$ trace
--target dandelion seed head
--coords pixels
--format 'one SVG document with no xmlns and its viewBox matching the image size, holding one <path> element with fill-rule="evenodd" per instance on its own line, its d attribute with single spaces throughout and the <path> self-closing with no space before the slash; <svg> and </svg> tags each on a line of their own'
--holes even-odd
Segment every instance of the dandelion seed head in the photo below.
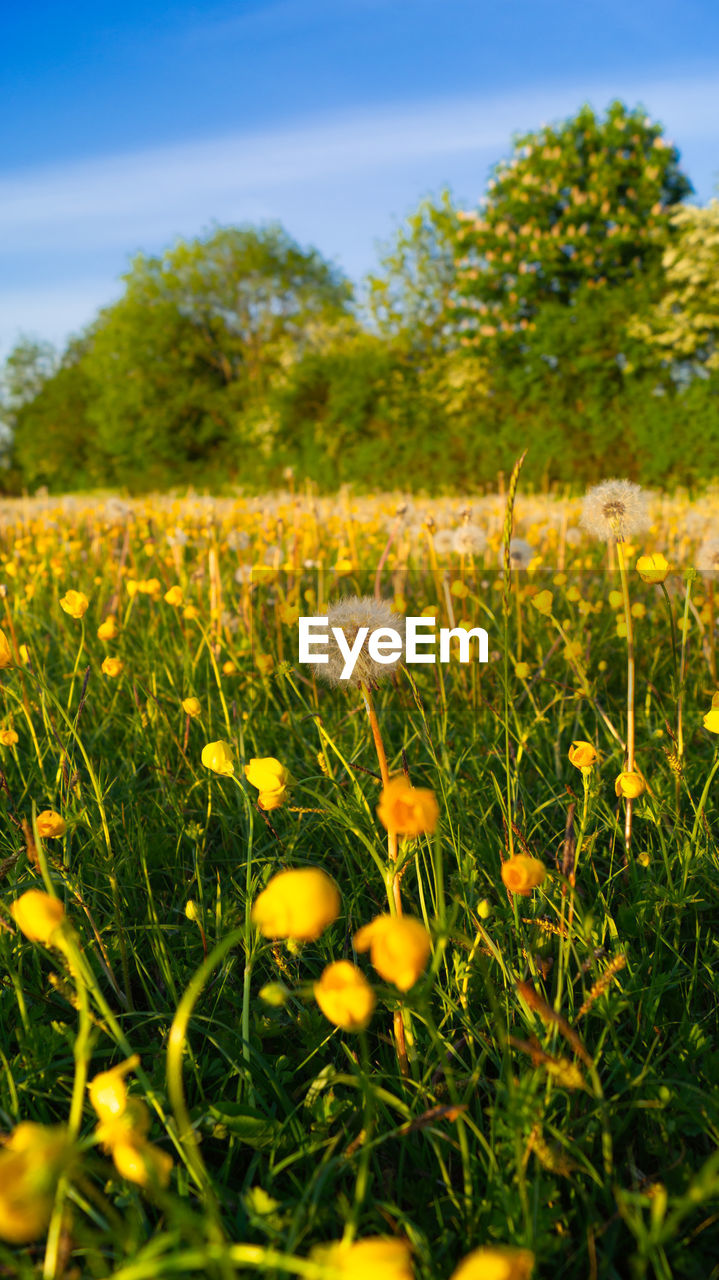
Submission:
<svg viewBox="0 0 719 1280">
<path fill-rule="evenodd" d="M 710 537 L 705 539 L 697 551 L 695 558 L 694 566 L 706 580 L 713 581 L 719 577 L 719 537 Z"/>
<path fill-rule="evenodd" d="M 529 543 L 522 539 L 518 538 L 512 538 L 509 545 L 509 550 L 510 568 L 514 570 L 526 570 L 536 554 L 534 549 Z M 499 551 L 498 559 L 500 567 L 504 568 L 504 547 L 502 546 Z"/>
<path fill-rule="evenodd" d="M 333 686 L 358 687 L 363 684 L 372 688 L 396 671 L 403 660 L 405 647 L 405 618 L 394 610 L 389 602 L 369 596 L 347 596 L 328 607 L 327 614 L 329 636 L 327 646 L 328 663 L 317 665 L 317 675 Z M 401 652 L 391 662 L 379 663 L 370 655 L 368 647 L 369 639 L 374 631 L 391 629 L 398 633 L 402 644 Z M 368 631 L 352 671 L 347 679 L 340 678 L 347 662 L 335 638 L 332 629 L 337 628 L 343 632 L 347 646 L 353 648 L 359 629 L 367 627 Z"/>
<path fill-rule="evenodd" d="M 605 542 L 623 542 L 648 528 L 650 521 L 646 495 L 640 486 L 627 480 L 611 479 L 589 489 L 584 499 L 580 523 L 591 535 Z"/>
<path fill-rule="evenodd" d="M 445 555 L 452 551 L 454 546 L 454 531 L 448 528 L 440 528 L 434 535 L 433 539 L 435 552 L 439 555 Z"/>
<path fill-rule="evenodd" d="M 453 548 L 456 553 L 463 555 L 481 555 L 486 548 L 487 540 L 484 532 L 478 525 L 466 523 L 456 530 L 453 539 Z"/>
</svg>

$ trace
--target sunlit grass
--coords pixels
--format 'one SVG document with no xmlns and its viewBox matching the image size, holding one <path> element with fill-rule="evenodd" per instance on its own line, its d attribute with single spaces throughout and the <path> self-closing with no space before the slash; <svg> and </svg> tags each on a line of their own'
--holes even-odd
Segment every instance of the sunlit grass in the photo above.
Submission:
<svg viewBox="0 0 719 1280">
<path fill-rule="evenodd" d="M 599 546 L 579 529 L 580 503 L 520 495 L 511 522 L 503 494 L 475 500 L 324 499 L 288 494 L 237 502 L 209 498 L 6 503 L 0 548 L 0 680 L 0 1129 L 13 1136 L 0 1155 L 0 1275 L 123 1278 L 202 1274 L 448 1280 L 469 1254 L 461 1280 L 711 1277 L 719 1275 L 719 1058 L 716 1051 L 719 864 L 713 784 L 718 765 L 713 582 L 690 569 L 716 524 L 718 500 L 653 499 L 651 528 L 633 543 Z M 297 620 L 346 595 L 373 595 L 376 589 L 401 614 L 433 613 L 439 625 L 487 628 L 490 663 L 415 666 L 390 673 L 380 687 L 326 688 L 297 659 Z M 528 566 L 503 577 L 503 539 L 511 532 L 529 545 Z M 662 552 L 671 567 L 665 581 L 636 572 L 637 557 Z M 281 871 L 321 870 L 309 896 Z M 627 631 L 635 691 L 628 701 Z"/>
</svg>

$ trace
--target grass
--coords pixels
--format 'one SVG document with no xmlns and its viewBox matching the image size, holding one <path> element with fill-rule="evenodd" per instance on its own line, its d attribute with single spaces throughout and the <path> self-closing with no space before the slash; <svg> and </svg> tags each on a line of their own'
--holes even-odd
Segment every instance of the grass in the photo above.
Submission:
<svg viewBox="0 0 719 1280">
<path fill-rule="evenodd" d="M 648 789 L 634 804 L 631 846 L 625 850 L 625 801 L 615 795 L 627 726 L 627 654 L 619 573 L 606 571 L 603 548 L 586 541 L 573 549 L 519 512 L 520 529 L 543 556 L 541 568 L 517 575 L 505 628 L 502 579 L 495 569 L 502 536 L 502 503 L 478 516 L 490 535 L 486 555 L 431 559 L 427 540 L 398 534 L 382 498 L 353 517 L 345 501 L 321 516 L 306 502 L 274 498 L 244 505 L 138 503 L 133 518 L 104 507 L 19 507 L 3 529 L 5 631 L 15 661 L 2 672 L 2 728 L 16 731 L 18 743 L 0 748 L 0 1126 L 71 1124 L 76 1160 L 53 1187 L 44 1226 L 26 1243 L 1 1242 L 9 1192 L 0 1158 L 0 1276 L 141 1277 L 351 1274 L 315 1250 L 323 1244 L 384 1236 L 409 1240 L 417 1280 L 447 1280 L 464 1256 L 483 1245 L 530 1249 L 538 1280 L 702 1280 L 719 1276 L 719 1071 L 717 1032 L 719 884 L 713 775 L 719 739 L 701 726 L 712 699 L 707 585 L 674 569 L 665 594 L 633 571 L 640 545 L 627 553 L 636 667 L 636 762 Z M 490 663 L 415 667 L 384 683 L 373 697 L 390 770 L 436 792 L 439 830 L 399 844 L 403 911 L 422 920 L 433 937 L 428 969 L 404 997 L 351 948 L 357 929 L 388 908 L 387 834 L 375 815 L 381 787 L 377 758 L 360 691 L 323 688 L 295 659 L 296 612 L 348 592 L 372 592 L 376 567 L 387 544 L 386 515 L 394 531 L 381 585 L 409 614 L 431 605 L 489 630 Z M 100 1144 L 84 1081 L 136 1052 L 142 1064 L 127 1077 L 130 1095 L 148 1102 L 153 1147 L 173 1157 L 170 1184 L 142 1186 L 122 1176 Z M 272 941 L 249 923 L 249 906 L 278 869 L 311 865 L 329 872 L 342 892 L 341 916 L 313 942 Z M 327 963 L 345 958 L 356 962 L 374 986 L 378 1004 L 366 1033 L 342 1032 L 323 1016 L 311 991 Z M 8 908 L 28 888 L 49 889 L 63 900 L 78 946 L 34 945 L 15 927 Z M 263 812 L 241 765 L 267 755 L 280 759 L 294 779 L 283 806 Z M 526 898 L 506 892 L 500 870 L 511 848 L 545 863 L 546 880 Z M 663 508 L 650 542 L 680 564 L 693 555 Z M 201 765 L 202 746 L 218 739 L 233 744 L 236 774 L 222 778 Z M 592 742 L 600 758 L 586 776 L 567 759 L 572 741 Z M 40 839 L 36 814 L 52 808 L 68 823 L 63 837 Z M 86 592 L 91 604 L 81 620 L 64 614 L 58 601 L 70 587 Z M 410 1070 L 400 1071 L 393 1022 L 403 1005 Z M 109 611 L 117 615 L 118 637 L 102 643 L 95 632 Z M 125 664 L 114 679 L 100 670 L 108 652 Z M 184 589 L 179 608 L 162 599 L 173 583 Z M 553 593 L 548 613 L 531 606 L 541 590 Z M 202 713 L 187 718 L 181 700 L 197 696 Z M 403 1280 L 408 1271 L 389 1267 L 376 1280 Z M 246 569 L 270 561 L 252 584 Z M 523 669 L 517 670 L 520 609 Z"/>
</svg>

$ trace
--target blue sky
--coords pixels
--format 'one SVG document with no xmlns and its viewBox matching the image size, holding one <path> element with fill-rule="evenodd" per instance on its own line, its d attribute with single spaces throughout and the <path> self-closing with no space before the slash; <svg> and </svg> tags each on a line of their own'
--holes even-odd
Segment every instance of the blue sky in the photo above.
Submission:
<svg viewBox="0 0 719 1280">
<path fill-rule="evenodd" d="M 678 146 L 700 203 L 715 195 L 719 178 L 719 3 L 715 0 L 261 0 L 210 5 L 134 1 L 14 4 L 3 0 L 0 73 L 5 127 L 0 142 L 0 355 L 23 333 L 61 342 L 121 291 L 118 277 L 136 251 L 157 252 L 180 236 L 198 235 L 212 224 L 279 219 L 302 244 L 313 244 L 357 281 L 376 261 L 376 249 L 422 198 L 448 184 L 462 205 L 473 206 L 484 191 L 490 165 L 510 151 L 512 134 L 572 113 L 585 100 L 602 110 L 614 96 L 645 107 Z"/>
</svg>

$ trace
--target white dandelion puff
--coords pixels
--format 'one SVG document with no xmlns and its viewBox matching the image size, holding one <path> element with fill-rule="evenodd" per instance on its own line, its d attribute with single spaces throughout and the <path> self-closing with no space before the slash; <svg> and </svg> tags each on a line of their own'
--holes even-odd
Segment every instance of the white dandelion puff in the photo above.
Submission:
<svg viewBox="0 0 719 1280">
<path fill-rule="evenodd" d="M 580 524 L 591 534 L 604 542 L 623 542 L 635 535 L 645 531 L 651 525 L 646 496 L 640 486 L 627 480 L 611 479 L 591 488 L 584 497 Z"/>
<path fill-rule="evenodd" d="M 368 596 L 347 596 L 327 608 L 328 630 L 327 663 L 319 664 L 316 669 L 317 675 L 332 686 L 357 687 L 364 685 L 372 688 L 397 670 L 404 658 L 406 626 L 405 617 L 394 611 L 389 602 Z M 369 652 L 369 640 L 374 632 L 397 632 L 401 642 L 401 650 L 396 656 L 384 655 L 390 660 L 379 663 Z M 353 650 L 360 629 L 368 628 L 350 674 L 345 678 L 341 677 L 347 666 L 347 654 L 343 653 L 333 633 L 333 628 L 341 629 L 347 646 Z M 389 640 L 388 635 L 379 638 Z"/>
<path fill-rule="evenodd" d="M 719 576 L 719 537 L 708 537 L 701 545 L 696 553 L 694 566 L 707 581 L 715 581 Z"/>
<path fill-rule="evenodd" d="M 460 555 L 480 555 L 486 550 L 487 540 L 484 531 L 477 525 L 466 523 L 455 531 L 453 541 L 453 550 Z"/>
<path fill-rule="evenodd" d="M 509 546 L 509 552 L 510 570 L 526 570 L 535 556 L 535 550 L 528 542 L 519 538 L 511 538 Z M 500 567 L 504 568 L 504 547 L 500 547 L 498 558 Z"/>
<path fill-rule="evenodd" d="M 245 550 L 250 544 L 250 539 L 248 534 L 243 530 L 233 529 L 228 533 L 227 540 L 227 546 L 232 551 L 236 551 Z"/>
<path fill-rule="evenodd" d="M 433 540 L 435 552 L 439 555 L 445 555 L 451 552 L 454 548 L 454 541 L 455 535 L 454 531 L 448 528 L 442 528 L 435 533 Z"/>
</svg>

